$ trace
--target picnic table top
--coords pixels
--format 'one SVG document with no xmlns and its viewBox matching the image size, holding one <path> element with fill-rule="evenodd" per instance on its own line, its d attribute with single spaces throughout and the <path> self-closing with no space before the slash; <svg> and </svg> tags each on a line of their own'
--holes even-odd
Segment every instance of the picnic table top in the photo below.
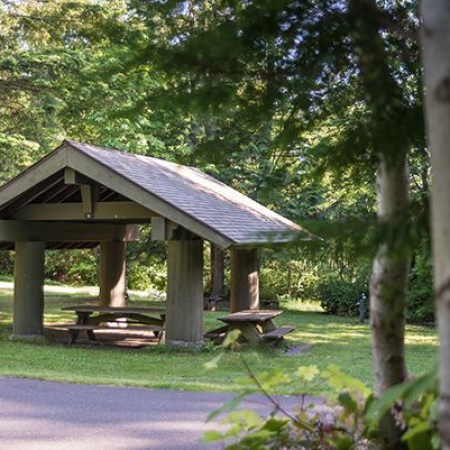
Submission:
<svg viewBox="0 0 450 450">
<path fill-rule="evenodd" d="M 63 307 L 62 310 L 78 312 L 83 313 L 92 313 L 96 312 L 101 313 L 132 313 L 143 314 L 148 313 L 161 314 L 165 314 L 166 310 L 161 308 L 151 307 L 127 307 L 129 306 L 121 307 L 106 307 L 86 305 L 72 305 L 74 306 Z"/>
<path fill-rule="evenodd" d="M 246 310 L 233 313 L 227 316 L 223 317 L 217 319 L 226 323 L 235 322 L 264 322 L 272 319 L 280 315 L 284 311 L 262 310 Z"/>
</svg>

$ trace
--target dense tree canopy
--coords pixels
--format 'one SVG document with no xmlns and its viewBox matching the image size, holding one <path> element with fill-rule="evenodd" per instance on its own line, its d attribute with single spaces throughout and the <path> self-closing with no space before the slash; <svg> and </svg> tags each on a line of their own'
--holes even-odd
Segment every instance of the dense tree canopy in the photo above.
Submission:
<svg viewBox="0 0 450 450">
<path fill-rule="evenodd" d="M 57 145 L 64 136 L 197 165 L 262 202 L 325 236 L 333 252 L 299 251 L 308 255 L 307 261 L 298 262 L 298 250 L 285 250 L 280 261 L 290 261 L 294 272 L 309 267 L 301 282 L 287 289 L 268 278 L 269 295 L 304 292 L 324 269 L 351 284 L 360 272 L 361 284 L 367 284 L 369 261 L 374 252 L 373 239 L 377 232 L 359 233 L 354 231 L 370 228 L 375 212 L 375 151 L 393 138 L 407 134 L 410 141 L 413 203 L 422 212 L 428 184 L 428 164 L 422 135 L 420 83 L 415 28 L 417 24 L 415 3 L 390 2 L 375 10 L 372 18 L 380 23 L 386 34 L 385 45 L 390 71 L 401 90 L 398 111 L 394 111 L 394 136 L 375 131 L 373 115 L 352 45 L 352 26 L 346 4 L 334 1 L 202 2 L 138 2 L 117 0 L 113 2 L 78 1 L 74 2 L 3 2 L 0 15 L 3 36 L 0 53 L 2 110 L 0 128 L 2 179 L 8 178 Z M 365 261 L 359 271 L 356 261 Z M 383 84 L 373 89 L 385 90 Z"/>
</svg>

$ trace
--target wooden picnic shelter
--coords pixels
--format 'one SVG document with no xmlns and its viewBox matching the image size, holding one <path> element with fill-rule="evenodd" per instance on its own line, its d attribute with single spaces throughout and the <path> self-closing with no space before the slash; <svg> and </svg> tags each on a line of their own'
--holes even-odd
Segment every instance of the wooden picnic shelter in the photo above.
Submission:
<svg viewBox="0 0 450 450">
<path fill-rule="evenodd" d="M 43 334 L 44 284 L 44 257 L 46 249 L 71 249 L 100 247 L 100 306 L 122 307 L 126 302 L 126 242 L 139 239 L 139 225 L 150 223 L 152 240 L 167 240 L 167 266 L 166 343 L 200 343 L 203 339 L 203 240 L 231 251 L 230 299 L 232 312 L 259 308 L 258 262 L 257 249 L 262 246 L 288 242 L 299 239 L 310 239 L 310 235 L 301 227 L 197 169 L 162 160 L 94 146 L 65 139 L 61 146 L 0 188 L 0 250 L 15 250 L 15 278 L 13 335 L 23 337 Z"/>
</svg>

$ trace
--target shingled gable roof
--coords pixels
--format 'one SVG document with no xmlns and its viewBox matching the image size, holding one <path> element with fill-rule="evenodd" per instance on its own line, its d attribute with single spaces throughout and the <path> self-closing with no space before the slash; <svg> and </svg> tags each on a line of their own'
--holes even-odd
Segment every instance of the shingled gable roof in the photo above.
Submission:
<svg viewBox="0 0 450 450">
<path fill-rule="evenodd" d="M 151 157 L 146 157 L 98 147 L 66 139 L 61 146 L 21 174 L 0 188 L 0 211 L 13 201 L 15 197 L 58 171 L 68 167 L 97 182 L 113 190 L 223 248 L 238 246 L 253 246 L 271 243 L 283 243 L 298 239 L 310 239 L 310 234 L 299 226 L 256 202 L 223 183 L 195 168 L 181 165 Z"/>
</svg>

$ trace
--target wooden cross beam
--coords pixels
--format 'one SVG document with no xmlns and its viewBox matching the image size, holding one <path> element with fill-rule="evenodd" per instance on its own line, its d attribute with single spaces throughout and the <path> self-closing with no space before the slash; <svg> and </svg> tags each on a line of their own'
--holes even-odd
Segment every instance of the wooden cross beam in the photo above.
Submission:
<svg viewBox="0 0 450 450">
<path fill-rule="evenodd" d="M 33 222 L 9 220 L 0 220 L 0 241 L 6 242 L 29 241 L 58 242 L 97 242 L 120 241 L 136 241 L 140 239 L 139 227 L 135 225 L 95 224 L 72 223 L 62 222 Z"/>
<path fill-rule="evenodd" d="M 54 220 L 61 221 L 86 220 L 121 220 L 141 222 L 149 220 L 157 214 L 133 202 L 100 202 L 95 205 L 95 213 L 92 217 L 86 214 L 87 209 L 86 202 L 82 203 L 40 204 L 30 204 L 21 209 L 14 215 L 14 219 L 20 220 L 39 221 L 50 221 Z"/>
</svg>

